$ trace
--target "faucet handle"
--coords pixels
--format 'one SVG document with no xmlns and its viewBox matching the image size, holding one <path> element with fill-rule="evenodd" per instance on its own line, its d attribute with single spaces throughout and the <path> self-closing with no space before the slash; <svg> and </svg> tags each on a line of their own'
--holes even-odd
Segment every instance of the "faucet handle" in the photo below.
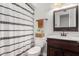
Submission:
<svg viewBox="0 0 79 59">
<path fill-rule="evenodd" d="M 66 32 L 65 34 L 64 32 L 64 36 L 67 36 Z"/>
<path fill-rule="evenodd" d="M 63 36 L 63 33 L 61 33 L 61 36 Z"/>
<path fill-rule="evenodd" d="M 67 33 L 64 33 L 64 36 L 67 36 Z"/>
<path fill-rule="evenodd" d="M 67 33 L 64 32 L 64 30 L 61 34 L 61 36 L 67 36 Z"/>
</svg>

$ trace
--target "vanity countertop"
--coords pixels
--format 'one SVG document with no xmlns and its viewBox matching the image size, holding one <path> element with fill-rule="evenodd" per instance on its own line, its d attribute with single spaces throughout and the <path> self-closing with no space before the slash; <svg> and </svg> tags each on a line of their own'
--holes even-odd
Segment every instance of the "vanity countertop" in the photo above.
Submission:
<svg viewBox="0 0 79 59">
<path fill-rule="evenodd" d="M 51 35 L 46 38 L 51 38 L 64 40 L 68 40 L 75 41 L 79 42 L 79 37 L 67 36 L 63 36 L 55 35 Z"/>
</svg>

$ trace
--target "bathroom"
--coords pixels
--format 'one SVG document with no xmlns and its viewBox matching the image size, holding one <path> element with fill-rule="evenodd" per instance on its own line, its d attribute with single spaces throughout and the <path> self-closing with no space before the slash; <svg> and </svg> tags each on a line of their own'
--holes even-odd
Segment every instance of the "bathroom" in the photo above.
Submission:
<svg viewBox="0 0 79 59">
<path fill-rule="evenodd" d="M 46 51 L 44 52 L 43 52 L 43 56 L 79 56 L 78 53 L 78 49 L 77 51 L 78 46 L 79 32 L 78 33 L 79 22 L 78 24 L 79 20 L 78 22 L 79 6 L 78 8 L 79 3 L 52 3 L 54 4 L 50 3 L 46 4 L 47 3 L 43 3 L 38 4 L 35 4 L 37 7 L 35 19 L 39 20 L 44 19 L 44 24 L 43 24 L 44 26 L 44 30 L 43 28 L 44 32 L 44 35 L 46 35 L 42 38 L 46 38 L 45 39 L 47 43 L 46 42 L 47 47 L 46 45 L 47 49 L 43 51 Z M 37 27 L 36 26 L 37 31 L 35 30 L 36 32 L 35 33 L 38 31 L 39 32 L 41 31 L 42 33 L 41 29 L 39 31 L 39 28 L 41 28 L 38 23 L 38 30 Z M 74 8 L 76 8 L 77 6 L 76 13 L 74 9 Z M 71 10 L 70 12 L 66 10 Z M 39 9 L 39 13 L 38 11 Z M 37 22 L 39 22 L 38 20 Z M 43 8 L 45 9 L 42 9 Z M 71 9 L 72 9 L 74 10 L 72 10 Z M 37 23 L 36 24 L 37 26 Z"/>
<path fill-rule="evenodd" d="M 79 7 L 79 3 L 0 3 L 0 56 L 79 56 L 79 34 L 78 29 L 79 31 L 78 25 L 79 25 L 78 21 Z"/>
</svg>

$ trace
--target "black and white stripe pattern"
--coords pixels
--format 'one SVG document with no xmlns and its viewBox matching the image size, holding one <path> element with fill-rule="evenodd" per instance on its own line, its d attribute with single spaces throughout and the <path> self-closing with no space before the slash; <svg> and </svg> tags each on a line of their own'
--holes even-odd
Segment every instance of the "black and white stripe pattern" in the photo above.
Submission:
<svg viewBox="0 0 79 59">
<path fill-rule="evenodd" d="M 27 3 L 0 3 L 0 56 L 10 56 L 11 55 L 16 56 L 25 55 L 27 50 L 31 48 L 33 43 L 34 43 L 34 16 L 33 18 L 34 14 L 34 9 L 32 5 L 33 4 Z"/>
</svg>

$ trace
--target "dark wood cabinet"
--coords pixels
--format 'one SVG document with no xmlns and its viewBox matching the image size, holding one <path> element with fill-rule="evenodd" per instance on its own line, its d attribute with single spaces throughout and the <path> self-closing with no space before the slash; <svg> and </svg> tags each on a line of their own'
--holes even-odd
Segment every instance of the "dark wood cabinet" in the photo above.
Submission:
<svg viewBox="0 0 79 59">
<path fill-rule="evenodd" d="M 65 40 L 58 39 L 48 38 L 47 41 L 47 55 L 50 56 L 79 56 L 79 43 L 78 43 L 75 41 L 70 41 L 68 40 L 69 41 Z"/>
<path fill-rule="evenodd" d="M 48 47 L 47 54 L 49 56 L 62 56 L 63 54 L 62 55 L 62 51 L 63 50 L 59 49 L 52 47 Z"/>
<path fill-rule="evenodd" d="M 79 56 L 79 53 L 73 52 L 74 51 L 69 51 L 65 50 L 64 52 L 64 56 Z"/>
</svg>

